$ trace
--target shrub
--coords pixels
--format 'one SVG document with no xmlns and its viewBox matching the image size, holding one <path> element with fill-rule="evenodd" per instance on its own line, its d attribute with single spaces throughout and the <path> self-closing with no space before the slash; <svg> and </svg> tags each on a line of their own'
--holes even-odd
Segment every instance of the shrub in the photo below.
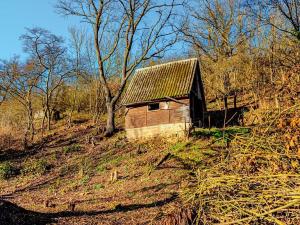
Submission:
<svg viewBox="0 0 300 225">
<path fill-rule="evenodd" d="M 81 150 L 81 149 L 80 145 L 76 144 L 74 144 L 72 145 L 63 147 L 63 152 L 66 154 L 74 152 L 77 152 Z"/>
<path fill-rule="evenodd" d="M 50 170 L 51 165 L 45 160 L 44 159 L 40 159 L 35 161 L 31 160 L 26 161 L 21 171 L 22 175 L 32 174 L 37 175 L 42 175 L 46 173 L 46 172 Z"/>
<path fill-rule="evenodd" d="M 14 170 L 13 166 L 8 162 L 4 162 L 6 163 L 1 163 L 0 166 L 0 179 L 7 179 L 13 175 L 14 174 Z"/>
</svg>

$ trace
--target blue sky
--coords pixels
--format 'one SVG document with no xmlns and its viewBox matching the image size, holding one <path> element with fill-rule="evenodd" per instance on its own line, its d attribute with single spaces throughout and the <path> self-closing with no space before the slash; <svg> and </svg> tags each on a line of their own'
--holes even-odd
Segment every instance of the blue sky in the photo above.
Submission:
<svg viewBox="0 0 300 225">
<path fill-rule="evenodd" d="M 16 55 L 24 56 L 24 53 L 22 53 L 22 44 L 20 40 L 19 41 L 19 36 L 25 33 L 25 28 L 40 27 L 44 28 L 48 30 L 57 35 L 63 36 L 67 41 L 68 37 L 68 27 L 75 25 L 80 26 L 82 25 L 79 22 L 78 18 L 72 17 L 63 17 L 57 14 L 54 7 L 56 0 L 0 0 L 0 25 L 1 29 L 0 40 L 0 59 L 8 59 Z"/>
</svg>

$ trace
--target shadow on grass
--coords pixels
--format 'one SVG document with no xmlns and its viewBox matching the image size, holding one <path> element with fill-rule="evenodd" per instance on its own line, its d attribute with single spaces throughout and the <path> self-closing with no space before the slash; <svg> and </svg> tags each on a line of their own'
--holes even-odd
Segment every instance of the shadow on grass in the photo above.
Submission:
<svg viewBox="0 0 300 225">
<path fill-rule="evenodd" d="M 33 147 L 30 148 L 26 150 L 24 150 L 8 149 L 0 151 L 0 162 L 8 161 L 13 160 L 18 160 L 31 156 L 35 155 L 37 152 L 37 148 Z"/>
<path fill-rule="evenodd" d="M 56 221 L 53 218 L 49 217 L 45 214 L 27 210 L 12 203 L 8 201 L 2 200 L 0 200 L 0 224 L 3 225 L 33 225 L 31 224 L 39 225 L 50 224 Z"/>
<path fill-rule="evenodd" d="M 3 198 L 11 198 L 16 195 L 23 192 L 28 191 L 36 190 L 46 185 L 53 183 L 59 176 L 60 175 L 54 175 L 56 176 L 52 176 L 46 179 L 41 180 L 37 182 L 32 183 L 21 188 L 17 189 L 10 193 L 2 195 L 0 195 L 0 199 Z"/>
<path fill-rule="evenodd" d="M 117 205 L 114 209 L 99 211 L 63 211 L 55 213 L 41 213 L 27 210 L 20 207 L 10 202 L 4 200 L 0 200 L 0 217 L 1 225 L 12 225 L 10 224 L 19 225 L 30 225 L 34 224 L 39 225 L 51 224 L 56 222 L 58 218 L 70 217 L 93 216 L 109 214 L 120 212 L 127 212 L 137 210 L 163 206 L 174 201 L 179 196 L 176 194 L 172 194 L 170 197 L 157 201 L 150 203 L 140 204 L 120 205 L 122 204 Z"/>
</svg>

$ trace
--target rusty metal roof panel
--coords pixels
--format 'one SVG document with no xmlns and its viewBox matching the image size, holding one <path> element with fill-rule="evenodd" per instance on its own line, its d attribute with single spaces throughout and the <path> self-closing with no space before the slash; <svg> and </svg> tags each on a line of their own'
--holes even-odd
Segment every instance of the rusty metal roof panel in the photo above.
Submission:
<svg viewBox="0 0 300 225">
<path fill-rule="evenodd" d="M 187 96 L 190 92 L 192 85 L 193 80 L 195 73 L 196 66 L 199 61 L 195 58 L 192 59 L 182 60 L 149 67 L 137 70 L 132 79 L 124 96 L 122 100 L 122 104 L 125 105 L 137 104 L 139 103 L 148 102 L 160 99 L 164 99 L 166 97 L 178 97 Z"/>
</svg>

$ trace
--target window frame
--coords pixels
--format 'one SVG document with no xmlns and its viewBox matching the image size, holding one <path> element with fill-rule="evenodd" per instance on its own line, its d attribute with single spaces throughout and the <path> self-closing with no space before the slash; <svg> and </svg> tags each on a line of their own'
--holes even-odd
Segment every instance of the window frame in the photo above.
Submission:
<svg viewBox="0 0 300 225">
<path fill-rule="evenodd" d="M 152 111 L 156 111 L 160 110 L 160 103 L 159 102 L 155 102 L 153 103 L 149 103 L 147 106 L 147 110 L 151 112 Z M 154 109 L 150 109 L 151 104 L 152 105 L 158 105 L 158 108 Z"/>
</svg>

